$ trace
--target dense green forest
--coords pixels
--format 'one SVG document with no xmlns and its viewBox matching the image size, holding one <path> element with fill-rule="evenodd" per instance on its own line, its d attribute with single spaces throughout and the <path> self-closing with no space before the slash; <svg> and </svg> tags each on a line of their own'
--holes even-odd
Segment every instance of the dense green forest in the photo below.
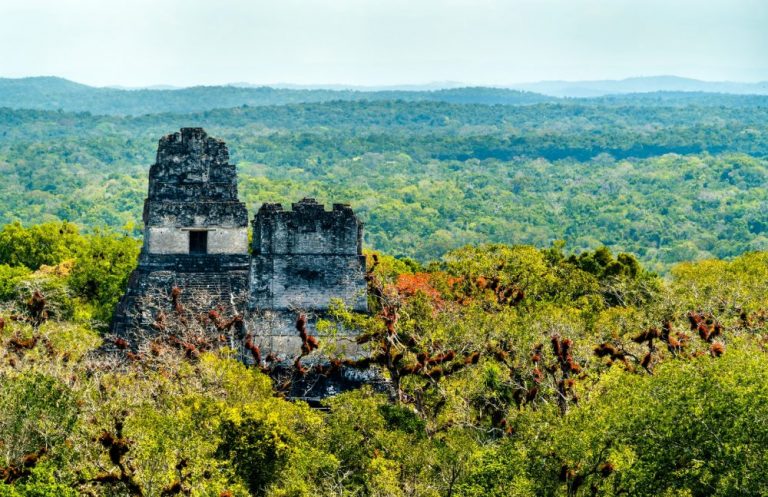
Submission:
<svg viewBox="0 0 768 497">
<path fill-rule="evenodd" d="M 768 485 L 768 97 L 688 93 L 658 93 L 569 100 L 495 89 L 461 89 L 427 93 L 209 88 L 155 92 L 87 88 L 59 80 L 0 81 L 0 231 L 0 496 L 435 496 L 699 496 L 766 495 Z M 262 201 L 292 202 L 309 195 L 327 203 L 349 202 L 366 223 L 370 314 L 354 314 L 337 302 L 318 328 L 319 348 L 293 370 L 291 380 L 339 368 L 374 369 L 384 382 L 335 396 L 314 407 L 285 397 L 286 382 L 273 380 L 266 360 L 247 368 L 219 337 L 231 331 L 238 310 L 219 308 L 193 314 L 178 306 L 165 317 L 179 334 L 158 333 L 135 351 L 107 332 L 109 322 L 138 256 L 147 175 L 159 137 L 183 126 L 199 126 L 227 142 L 239 172 L 240 195 L 254 211 Z M 331 345 L 338 326 L 358 330 L 363 357 L 342 357 Z"/>
<path fill-rule="evenodd" d="M 377 100 L 365 92 L 366 100 L 345 101 L 347 93 L 324 90 L 334 101 L 248 106 L 244 97 L 233 97 L 238 107 L 180 114 L 156 113 L 131 117 L 45 110 L 0 109 L 0 223 L 68 220 L 86 229 L 108 227 L 139 236 L 141 207 L 146 190 L 146 177 L 159 137 L 183 126 L 204 126 L 211 135 L 225 140 L 240 171 L 240 193 L 252 212 L 264 201 L 294 202 L 307 195 L 325 202 L 349 202 L 366 223 L 366 244 L 376 250 L 425 262 L 466 244 L 492 242 L 548 247 L 555 240 L 564 240 L 569 251 L 584 251 L 602 246 L 636 255 L 649 269 L 664 274 L 677 262 L 713 257 L 732 257 L 747 251 L 768 249 L 768 161 L 768 97 L 689 93 L 625 95 L 588 99 L 531 100 L 527 105 L 462 104 L 440 101 Z M 507 90 L 463 89 L 452 91 L 471 96 L 467 101 L 482 101 L 483 95 Z M 147 89 L 130 97 L 159 111 L 152 98 L 161 98 Z M 313 93 L 280 89 L 297 101 Z M 198 101 L 220 103 L 214 90 Z M 120 114 L 118 100 L 109 113 Z M 432 94 L 438 100 L 446 94 Z"/>
<path fill-rule="evenodd" d="M 377 368 L 388 383 L 382 391 L 367 387 L 330 398 L 318 409 L 282 398 L 283 385 L 273 384 L 264 367 L 247 368 L 216 338 L 227 329 L 204 313 L 193 323 L 178 309 L 166 317 L 183 327 L 203 326 L 210 339 L 158 336 L 135 354 L 103 330 L 136 259 L 139 242 L 129 236 L 102 231 L 83 234 L 73 224 L 57 222 L 27 227 L 12 223 L 0 229 L 0 495 L 5 496 L 441 496 L 702 496 L 765 495 L 768 485 L 768 252 L 747 253 L 729 261 L 713 260 L 675 264 L 666 280 L 646 270 L 632 255 L 601 249 L 577 253 L 565 252 L 561 243 L 549 248 L 494 244 L 463 247 L 427 264 L 369 252 L 370 315 L 353 314 L 339 304 L 319 329 L 320 352 L 335 359 L 313 367 L 318 375 L 335 364 Z M 337 356 L 327 344 L 337 324 L 357 327 L 368 357 L 352 360 Z M 111 345 L 112 355 L 96 353 L 102 345 Z"/>
</svg>

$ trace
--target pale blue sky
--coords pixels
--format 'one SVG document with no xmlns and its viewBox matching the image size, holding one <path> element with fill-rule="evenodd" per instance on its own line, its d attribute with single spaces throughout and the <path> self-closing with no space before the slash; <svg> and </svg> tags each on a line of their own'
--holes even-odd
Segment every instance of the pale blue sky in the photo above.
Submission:
<svg viewBox="0 0 768 497">
<path fill-rule="evenodd" d="M 378 85 L 456 81 L 471 84 L 499 85 L 549 79 L 583 80 L 669 74 L 709 80 L 768 81 L 768 0 L 204 0 L 0 0 L 0 76 L 56 75 L 93 85 L 222 84 L 227 82 Z"/>
</svg>

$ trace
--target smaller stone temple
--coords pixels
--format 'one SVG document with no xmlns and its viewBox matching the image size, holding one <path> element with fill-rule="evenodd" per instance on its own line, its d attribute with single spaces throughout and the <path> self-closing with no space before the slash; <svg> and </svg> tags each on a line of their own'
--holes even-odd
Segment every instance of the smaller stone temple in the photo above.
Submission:
<svg viewBox="0 0 768 497">
<path fill-rule="evenodd" d="M 208 136 L 202 128 L 183 128 L 160 139 L 155 163 L 150 167 L 148 196 L 143 207 L 144 241 L 137 268 L 130 277 L 128 289 L 118 304 L 112 325 L 112 332 L 132 343 L 158 330 L 158 312 L 149 304 L 153 298 L 168 299 L 176 292 L 185 296 L 205 295 L 207 308 L 226 307 L 241 310 L 244 329 L 238 340 L 250 339 L 262 352 L 282 361 L 291 361 L 300 354 L 302 343 L 296 324 L 298 315 L 306 316 L 308 334 L 316 334 L 315 325 L 336 298 L 354 311 L 367 311 L 365 258 L 362 254 L 363 226 L 348 205 L 335 203 L 330 211 L 312 199 L 303 199 L 286 211 L 280 204 L 264 203 L 252 221 L 253 237 L 249 253 L 247 209 L 238 198 L 236 167 L 230 162 L 225 142 Z M 347 346 L 354 348 L 354 332 L 341 330 L 334 339 L 342 349 Z"/>
<path fill-rule="evenodd" d="M 365 258 L 362 254 L 363 227 L 347 204 L 334 204 L 332 211 L 325 211 L 324 206 L 311 199 L 303 199 L 286 212 L 280 204 L 262 204 L 253 221 L 253 237 L 248 296 L 249 328 L 266 349 L 274 351 L 299 350 L 302 342 L 295 329 L 296 314 L 307 310 L 311 316 L 323 315 L 332 299 L 341 299 L 352 311 L 367 312 L 367 300 L 365 276 Z M 343 340 L 337 344 L 343 346 Z"/>
</svg>

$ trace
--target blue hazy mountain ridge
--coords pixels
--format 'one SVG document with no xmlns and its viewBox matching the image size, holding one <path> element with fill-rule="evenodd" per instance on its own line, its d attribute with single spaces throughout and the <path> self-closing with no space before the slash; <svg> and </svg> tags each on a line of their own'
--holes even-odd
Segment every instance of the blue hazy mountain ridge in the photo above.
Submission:
<svg viewBox="0 0 768 497">
<path fill-rule="evenodd" d="M 706 81 L 675 76 L 650 76 L 646 77 L 634 77 L 617 80 L 566 81 L 554 80 L 493 86 L 497 88 L 520 90 L 556 97 L 587 98 L 611 95 L 659 92 L 670 93 L 686 92 L 697 93 L 719 93 L 745 95 L 753 94 L 762 95 L 768 94 L 768 82 L 763 81 L 754 83 L 730 81 Z M 454 81 L 445 81 L 422 84 L 374 86 L 343 85 L 339 84 L 325 85 L 320 84 L 314 85 L 281 84 L 269 85 L 276 88 L 315 90 L 321 89 L 367 91 L 430 91 L 448 89 L 465 88 L 469 85 Z M 247 83 L 235 83 L 234 86 L 251 87 L 259 86 Z"/>
<path fill-rule="evenodd" d="M 399 100 L 417 102 L 440 102 L 461 104 L 508 105 L 529 105 L 545 103 L 597 103 L 603 105 L 761 105 L 763 101 L 735 100 L 729 97 L 735 95 L 768 95 L 768 83 L 715 83 L 675 77 L 632 78 L 620 81 L 544 82 L 504 88 L 460 86 L 454 82 L 374 88 L 334 86 L 328 87 L 256 86 L 243 83 L 223 86 L 200 86 L 185 88 L 170 88 L 159 85 L 147 88 L 133 89 L 113 87 L 97 88 L 56 77 L 32 77 L 28 78 L 0 78 L 0 107 L 19 109 L 57 110 L 105 115 L 137 115 L 167 112 L 180 114 L 243 106 L 263 106 L 338 101 L 368 101 Z"/>
<path fill-rule="evenodd" d="M 571 81 L 544 81 L 532 83 L 509 85 L 510 88 L 527 91 L 558 97 L 588 98 L 608 95 L 659 92 L 687 92 L 710 93 L 768 95 L 768 81 L 751 83 L 725 81 L 713 82 L 673 76 L 654 76 L 650 77 L 636 77 L 619 80 Z"/>
</svg>

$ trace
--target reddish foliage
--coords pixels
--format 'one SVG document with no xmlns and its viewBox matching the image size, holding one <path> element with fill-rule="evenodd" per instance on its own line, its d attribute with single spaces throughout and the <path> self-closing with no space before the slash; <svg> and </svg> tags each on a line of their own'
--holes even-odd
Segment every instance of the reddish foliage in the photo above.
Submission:
<svg viewBox="0 0 768 497">
<path fill-rule="evenodd" d="M 182 485 L 180 481 L 175 481 L 169 486 L 163 489 L 160 495 L 165 496 L 177 495 L 181 493 L 183 489 Z"/>
<path fill-rule="evenodd" d="M 434 365 L 453 360 L 456 355 L 455 351 L 450 350 L 446 353 L 442 354 L 438 354 L 428 359 L 427 359 L 426 363 L 430 365 Z"/>
<path fill-rule="evenodd" d="M 185 357 L 190 358 L 188 359 L 196 358 L 199 356 L 199 352 L 196 346 L 190 343 L 184 343 L 183 342 L 182 347 L 184 351 Z"/>
<path fill-rule="evenodd" d="M 724 330 L 723 326 L 709 313 L 689 311 L 687 314 L 692 331 L 696 331 L 701 339 L 711 344 L 716 337 L 721 336 Z"/>
<path fill-rule="evenodd" d="M 420 292 L 432 300 L 435 304 L 439 304 L 443 302 L 442 295 L 432 284 L 433 275 L 429 273 L 417 273 L 413 274 L 402 274 L 398 276 L 395 286 L 399 294 L 406 297 L 410 297 Z"/>
<path fill-rule="evenodd" d="M 35 452 L 29 453 L 23 456 L 19 465 L 10 465 L 6 467 L 0 467 L 0 482 L 7 484 L 10 484 L 22 478 L 29 476 L 33 467 L 36 466 L 40 458 L 47 453 L 47 449 L 44 447 Z"/>
<path fill-rule="evenodd" d="M 725 352 L 725 348 L 723 344 L 719 342 L 714 342 L 710 347 L 710 354 L 714 357 L 719 357 Z"/>
<path fill-rule="evenodd" d="M 615 466 L 612 463 L 608 462 L 604 462 L 598 466 L 598 470 L 603 477 L 607 477 L 611 475 L 615 470 Z"/>
<path fill-rule="evenodd" d="M 506 351 L 498 348 L 493 348 L 492 351 L 495 358 L 497 360 L 500 362 L 506 362 L 510 354 Z"/>
<path fill-rule="evenodd" d="M 166 325 L 165 321 L 166 317 L 164 312 L 162 310 L 157 313 L 154 323 L 151 325 L 160 331 L 164 331 L 166 329 Z"/>
<path fill-rule="evenodd" d="M 655 339 L 661 337 L 661 331 L 657 328 L 653 327 L 641 333 L 632 339 L 634 341 L 637 343 L 649 342 L 649 344 Z"/>
<path fill-rule="evenodd" d="M 480 353 L 479 351 L 475 351 L 465 357 L 465 364 L 477 364 L 479 361 L 480 357 Z"/>
<path fill-rule="evenodd" d="M 110 485 L 115 485 L 120 484 L 124 485 L 129 495 L 136 496 L 140 496 L 145 495 L 141 487 L 133 478 L 133 472 L 130 463 L 126 463 L 123 459 L 125 455 L 129 452 L 131 442 L 126 438 L 122 436 L 123 424 L 122 420 L 116 419 L 114 424 L 115 428 L 115 435 L 107 431 L 103 431 L 97 440 L 107 451 L 111 462 L 119 468 L 120 474 L 110 472 L 106 473 L 100 473 L 88 481 L 95 483 Z"/>
<path fill-rule="evenodd" d="M 651 363 L 652 359 L 652 353 L 648 352 L 643 358 L 641 362 L 641 366 L 644 368 L 648 369 Z"/>
<path fill-rule="evenodd" d="M 304 314 L 300 314 L 296 322 L 296 328 L 300 333 L 305 333 L 306 331 L 307 318 Z"/>
<path fill-rule="evenodd" d="M 544 376 L 541 370 L 537 367 L 536 367 L 532 370 L 533 380 L 535 383 L 539 383 L 543 380 Z"/>
<path fill-rule="evenodd" d="M 326 364 L 317 364 L 314 369 L 319 375 L 327 376 L 332 374 L 339 370 L 342 364 L 341 359 L 332 359 Z"/>
<path fill-rule="evenodd" d="M 423 369 L 424 365 L 421 363 L 417 363 L 417 364 L 401 368 L 400 373 L 403 376 L 409 375 L 413 375 L 418 373 Z"/>
<path fill-rule="evenodd" d="M 46 309 L 47 303 L 44 297 L 40 292 L 36 290 L 27 302 L 27 309 L 31 317 L 32 324 L 35 326 L 39 326 L 43 322 L 48 319 L 48 313 Z"/>
<path fill-rule="evenodd" d="M 122 436 L 122 421 L 115 421 L 115 435 L 107 431 L 103 431 L 98 438 L 98 440 L 104 448 L 108 450 L 109 457 L 112 463 L 122 468 L 123 467 L 122 460 L 123 456 L 128 453 L 130 442 Z"/>
<path fill-rule="evenodd" d="M 594 354 L 599 357 L 609 357 L 612 359 L 617 358 L 623 356 L 616 347 L 609 343 L 603 343 L 594 348 Z"/>
<path fill-rule="evenodd" d="M 306 374 L 308 371 L 308 369 L 302 366 L 301 359 L 299 356 L 294 362 L 294 367 L 297 372 L 302 375 Z"/>
<path fill-rule="evenodd" d="M 572 358 L 574 357 L 569 356 L 566 361 L 565 366 L 566 364 L 566 370 L 571 372 L 575 374 L 578 374 L 581 370 L 581 366 Z"/>
<path fill-rule="evenodd" d="M 23 349 L 30 349 L 34 348 L 38 341 L 38 337 L 34 336 L 34 337 L 26 339 L 22 339 L 18 337 L 15 337 L 11 339 L 9 344 L 15 351 L 19 351 Z"/>
<path fill-rule="evenodd" d="M 182 315 L 184 311 L 184 307 L 181 303 L 180 297 L 182 290 L 178 287 L 173 287 L 171 293 L 171 297 L 174 310 L 178 315 Z"/>
<path fill-rule="evenodd" d="M 251 334 L 246 334 L 245 347 L 251 352 L 254 362 L 257 366 L 261 365 L 261 353 L 260 348 L 253 343 Z"/>
<path fill-rule="evenodd" d="M 694 311 L 687 312 L 687 317 L 689 321 L 690 325 L 692 331 L 695 331 L 698 327 L 700 323 L 704 319 L 702 314 Z"/>
<path fill-rule="evenodd" d="M 578 399 L 573 393 L 572 388 L 575 381 L 569 378 L 573 374 L 579 374 L 582 368 L 571 355 L 571 351 L 573 347 L 573 341 L 568 338 L 562 338 L 558 335 L 552 335 L 550 339 L 553 352 L 556 358 L 556 363 L 548 367 L 547 370 L 554 374 L 558 369 L 562 372 L 562 377 L 557 383 L 557 387 L 559 395 L 558 400 L 561 410 L 564 414 L 567 410 L 568 394 L 574 403 Z"/>
<path fill-rule="evenodd" d="M 385 306 L 382 310 L 380 314 L 383 320 L 389 336 L 393 336 L 396 335 L 395 325 L 396 325 L 399 319 L 399 315 L 396 308 L 393 306 Z"/>
<path fill-rule="evenodd" d="M 318 342 L 317 338 L 308 334 L 306 326 L 307 324 L 307 318 L 304 314 L 300 314 L 296 322 L 296 328 L 299 332 L 300 337 L 302 341 L 301 348 L 301 355 L 296 359 L 297 369 L 301 374 L 307 373 L 305 368 L 303 372 L 299 360 L 300 358 L 309 354 L 314 350 L 318 348 Z"/>
<path fill-rule="evenodd" d="M 562 359 L 563 354 L 562 353 L 560 338 L 558 335 L 554 335 L 550 337 L 553 353 L 558 359 Z"/>
<path fill-rule="evenodd" d="M 162 347 L 161 346 L 157 341 L 153 341 L 150 347 L 150 351 L 153 356 L 157 356 L 161 355 L 162 351 Z"/>
</svg>

